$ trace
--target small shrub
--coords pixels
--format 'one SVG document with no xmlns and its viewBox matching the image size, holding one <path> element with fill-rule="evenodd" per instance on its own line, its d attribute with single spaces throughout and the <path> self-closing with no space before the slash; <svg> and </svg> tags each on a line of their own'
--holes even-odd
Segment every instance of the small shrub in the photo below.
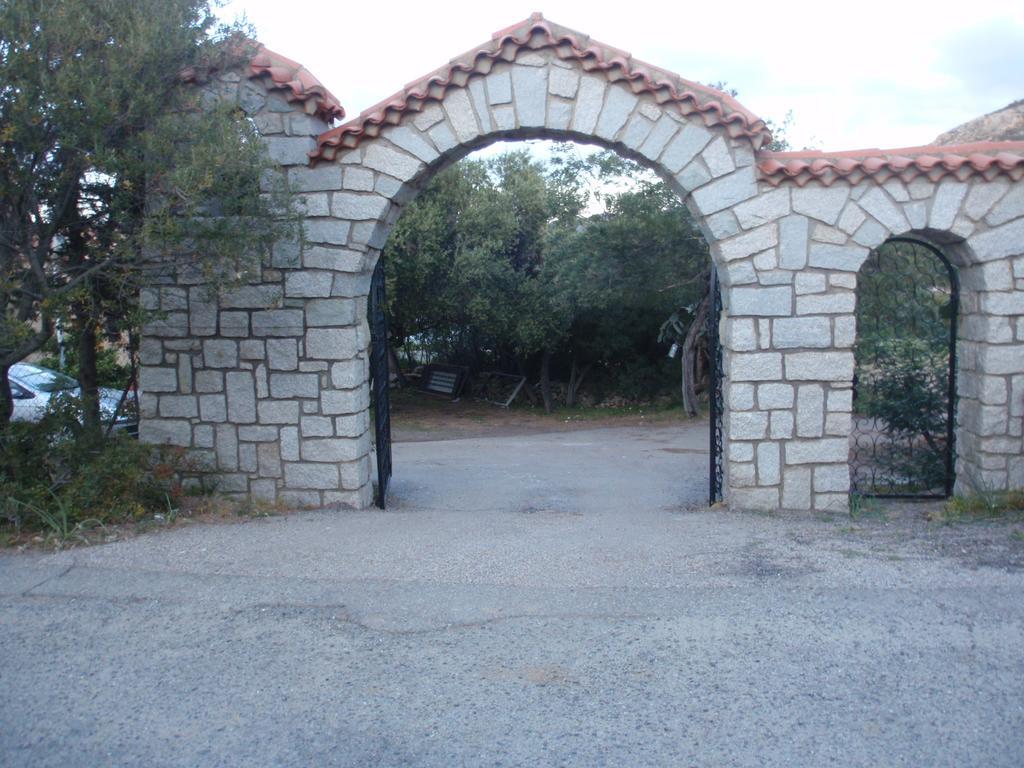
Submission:
<svg viewBox="0 0 1024 768">
<path fill-rule="evenodd" d="M 72 407 L 58 407 L 38 423 L 12 423 L 0 435 L 0 525 L 16 532 L 38 532 L 62 542 L 78 537 L 88 528 L 135 521 L 154 514 L 165 514 L 182 495 L 181 477 L 194 469 L 182 449 L 142 444 L 126 435 L 116 435 L 108 439 L 91 438 L 82 429 Z"/>
</svg>

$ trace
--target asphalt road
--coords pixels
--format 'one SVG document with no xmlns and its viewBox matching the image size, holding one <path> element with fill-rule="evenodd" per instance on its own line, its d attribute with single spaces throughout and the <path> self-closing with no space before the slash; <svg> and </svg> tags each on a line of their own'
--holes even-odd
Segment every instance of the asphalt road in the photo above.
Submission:
<svg viewBox="0 0 1024 768">
<path fill-rule="evenodd" d="M 658 427 L 396 445 L 393 503 L 387 512 L 314 512 L 237 524 L 191 525 L 114 544 L 54 554 L 9 553 L 0 556 L 0 762 L 6 766 L 492 766 L 1020 766 L 1024 759 L 1024 574 L 1004 528 L 940 529 L 909 523 L 767 516 L 701 509 L 706 473 L 703 432 Z"/>
</svg>

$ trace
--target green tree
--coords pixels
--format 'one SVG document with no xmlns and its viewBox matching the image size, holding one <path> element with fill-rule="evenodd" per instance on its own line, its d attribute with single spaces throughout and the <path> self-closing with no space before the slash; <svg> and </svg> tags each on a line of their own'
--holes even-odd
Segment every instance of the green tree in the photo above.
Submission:
<svg viewBox="0 0 1024 768">
<path fill-rule="evenodd" d="M 12 406 L 7 369 L 48 341 L 58 318 L 76 335 L 87 422 L 98 425 L 95 352 L 98 335 L 117 333 L 138 323 L 135 299 L 139 285 L 170 258 L 199 259 L 211 275 L 227 282 L 245 273 L 269 242 L 281 234 L 279 201 L 258 193 L 263 156 L 253 128 L 235 106 L 206 103 L 201 90 L 183 83 L 182 72 L 215 72 L 239 63 L 251 50 L 237 28 L 218 27 L 206 0 L 7 0 L 0 5 L 0 303 L 0 425 L 8 422 Z"/>
</svg>

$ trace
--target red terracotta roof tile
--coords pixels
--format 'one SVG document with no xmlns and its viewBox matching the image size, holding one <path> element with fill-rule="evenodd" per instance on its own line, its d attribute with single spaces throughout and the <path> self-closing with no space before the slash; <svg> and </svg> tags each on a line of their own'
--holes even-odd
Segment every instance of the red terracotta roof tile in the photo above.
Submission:
<svg viewBox="0 0 1024 768">
<path fill-rule="evenodd" d="M 311 154 L 311 160 L 332 159 L 340 149 L 356 147 L 366 136 L 377 136 L 383 126 L 397 124 L 406 113 L 421 111 L 428 100 L 440 100 L 449 88 L 465 87 L 471 75 L 488 73 L 497 61 L 513 61 L 521 50 L 553 49 L 559 59 L 579 61 L 585 71 L 603 73 L 611 82 L 624 81 L 634 92 L 651 94 L 660 103 L 675 103 L 684 115 L 697 113 L 707 126 L 720 125 L 732 136 L 749 136 L 756 149 L 770 140 L 770 134 L 763 120 L 747 110 L 729 95 L 632 58 L 628 53 L 591 39 L 586 35 L 547 21 L 538 13 L 524 21 L 494 33 L 490 42 L 453 59 L 448 64 L 413 82 L 389 98 L 364 111 L 356 118 L 321 135 L 316 149 Z"/>
<path fill-rule="evenodd" d="M 345 113 L 338 99 L 316 78 L 300 64 L 268 49 L 264 45 L 260 47 L 250 62 L 250 77 L 264 80 L 268 88 L 284 91 L 287 101 L 302 103 L 307 114 L 314 114 L 327 121 L 344 118 Z"/>
<path fill-rule="evenodd" d="M 816 151 L 759 153 L 757 163 L 761 178 L 776 186 L 785 181 L 793 182 L 801 187 L 813 180 L 828 186 L 840 179 L 856 184 L 868 176 L 881 183 L 895 176 L 906 183 L 922 175 L 935 182 L 947 176 L 962 180 L 975 174 L 990 179 L 1003 174 L 1017 181 L 1024 177 L 1024 142 L 981 142 L 960 145 L 935 145 L 887 150 L 873 149 L 825 153 Z"/>
</svg>

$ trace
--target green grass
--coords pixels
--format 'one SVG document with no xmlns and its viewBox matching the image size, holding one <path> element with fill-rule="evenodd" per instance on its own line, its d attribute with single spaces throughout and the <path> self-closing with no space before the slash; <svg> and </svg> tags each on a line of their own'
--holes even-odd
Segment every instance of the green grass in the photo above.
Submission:
<svg viewBox="0 0 1024 768">
<path fill-rule="evenodd" d="M 1024 490 L 996 491 L 987 490 L 970 494 L 953 496 L 944 506 L 941 521 L 949 523 L 999 519 L 1012 520 L 1024 520 Z"/>
</svg>

